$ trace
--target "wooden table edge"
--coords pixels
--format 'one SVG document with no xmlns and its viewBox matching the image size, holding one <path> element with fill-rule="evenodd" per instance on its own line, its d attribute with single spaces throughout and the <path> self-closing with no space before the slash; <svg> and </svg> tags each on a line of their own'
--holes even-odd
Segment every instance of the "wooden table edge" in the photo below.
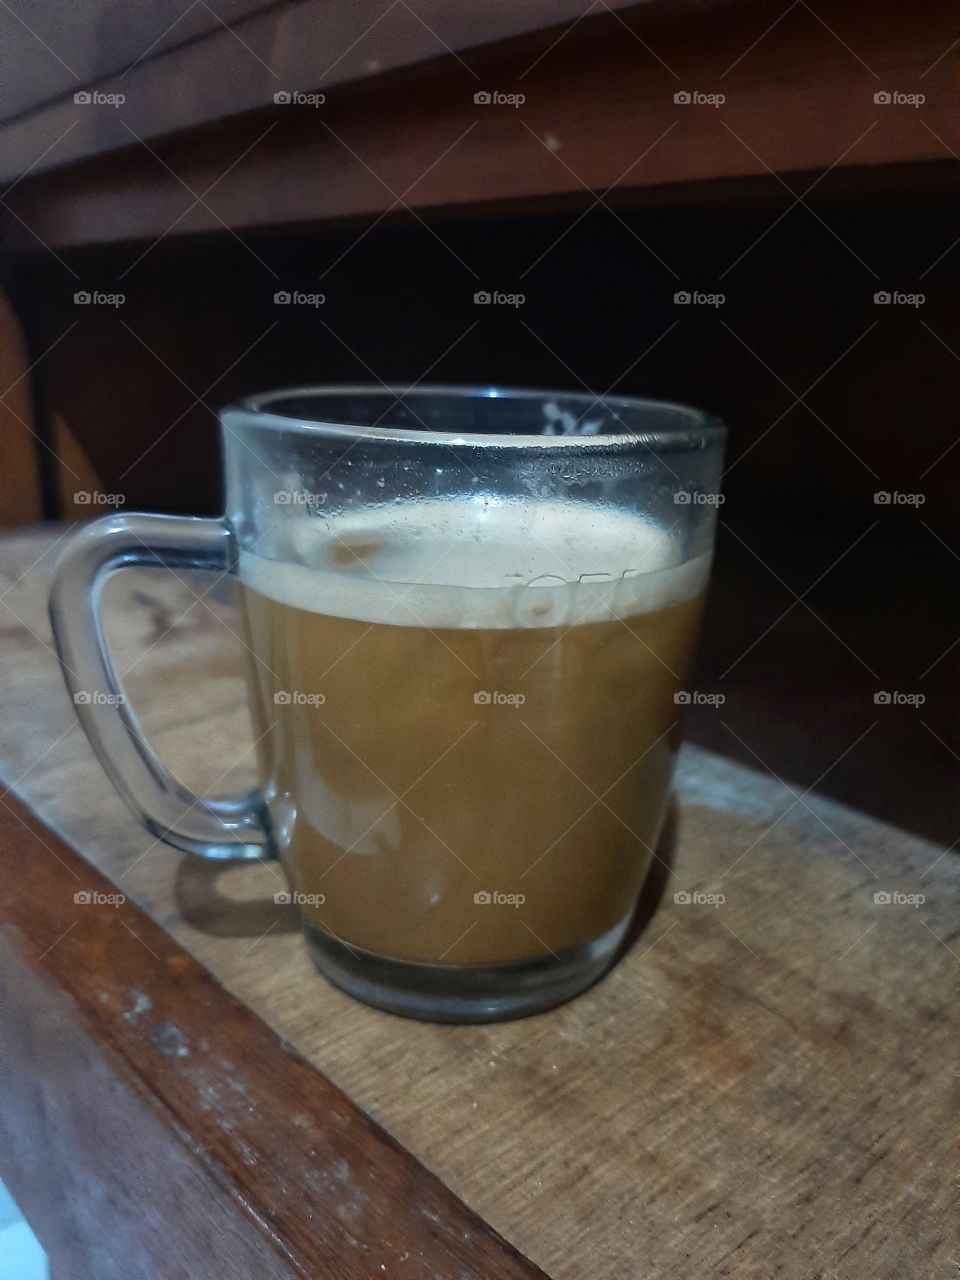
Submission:
<svg viewBox="0 0 960 1280">
<path fill-rule="evenodd" d="M 137 1273 L 128 1256 L 112 1261 L 103 1241 L 139 1234 L 113 1150 L 84 1139 L 115 1126 L 118 1107 L 131 1140 L 150 1152 L 140 1197 L 164 1197 L 168 1180 L 199 1182 L 205 1194 L 183 1202 L 184 1219 L 169 1226 L 179 1240 L 153 1275 L 191 1274 L 193 1241 L 209 1237 L 211 1218 L 226 1223 L 247 1255 L 276 1260 L 267 1275 L 362 1277 L 389 1275 L 442 1280 L 531 1280 L 545 1275 L 473 1212 L 318 1070 L 303 1059 L 132 902 L 115 903 L 118 889 L 9 792 L 0 796 L 0 876 L 6 888 L 0 903 L 0 1037 L 5 1085 L 0 1094 L 0 1172 L 62 1275 L 57 1257 L 96 1256 L 98 1280 Z M 81 1183 L 98 1203 L 97 1215 L 66 1202 L 63 1187 Z M 114 1207 L 124 1222 L 104 1221 L 103 1205 Z M 190 1213 L 204 1217 L 193 1234 Z"/>
</svg>

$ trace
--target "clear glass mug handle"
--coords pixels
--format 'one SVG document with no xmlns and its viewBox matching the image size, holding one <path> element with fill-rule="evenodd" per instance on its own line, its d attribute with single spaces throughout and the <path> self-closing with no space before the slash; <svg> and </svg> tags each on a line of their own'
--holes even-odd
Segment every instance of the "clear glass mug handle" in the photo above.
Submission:
<svg viewBox="0 0 960 1280">
<path fill-rule="evenodd" d="M 231 535 L 223 520 L 123 512 L 87 523 L 71 535 L 61 556 L 50 597 L 51 626 L 63 673 L 82 725 L 104 769 L 123 799 L 154 836 L 184 851 L 214 859 L 274 857 L 264 821 L 265 807 L 258 791 L 234 800 L 214 800 L 194 795 L 162 764 L 146 741 L 135 714 L 121 694 L 120 683 L 106 647 L 100 613 L 101 587 L 108 576 L 127 566 L 159 566 L 178 570 L 201 569 L 227 573 L 231 567 Z"/>
</svg>

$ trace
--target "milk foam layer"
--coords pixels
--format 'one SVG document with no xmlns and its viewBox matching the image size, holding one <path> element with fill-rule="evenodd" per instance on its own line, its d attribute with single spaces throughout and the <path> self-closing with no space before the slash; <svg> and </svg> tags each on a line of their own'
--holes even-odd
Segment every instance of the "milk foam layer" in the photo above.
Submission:
<svg viewBox="0 0 960 1280">
<path fill-rule="evenodd" d="M 372 623 L 437 628 L 495 629 L 560 626 L 636 616 L 688 600 L 704 587 L 710 563 L 707 555 L 680 564 L 680 547 L 667 531 L 631 513 L 580 503 L 513 504 L 493 499 L 410 503 L 330 518 L 287 512 L 274 559 L 242 551 L 238 570 L 242 583 L 266 597 L 300 610 Z"/>
</svg>

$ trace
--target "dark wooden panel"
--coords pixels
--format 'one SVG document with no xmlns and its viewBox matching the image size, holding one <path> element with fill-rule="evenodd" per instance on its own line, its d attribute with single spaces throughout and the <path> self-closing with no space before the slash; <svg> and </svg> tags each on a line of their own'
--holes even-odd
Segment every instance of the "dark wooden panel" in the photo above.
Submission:
<svg viewBox="0 0 960 1280">
<path fill-rule="evenodd" d="M 35 372 L 53 415 L 68 425 L 108 490 L 124 492 L 128 506 L 211 513 L 221 508 L 215 408 L 240 395 L 298 382 L 430 380 L 566 387 L 662 396 L 704 405 L 731 424 L 728 502 L 818 502 L 875 517 L 874 492 L 923 490 L 925 504 L 898 512 L 918 525 L 921 518 L 949 538 L 958 528 L 955 496 L 957 416 L 952 409 L 960 336 L 954 299 L 960 283 L 960 249 L 951 208 L 928 200 L 907 179 L 901 181 L 900 200 L 869 211 L 834 196 L 835 174 L 821 182 L 808 212 L 768 177 L 765 203 L 755 208 L 719 207 L 477 220 L 334 229 L 319 233 L 175 240 L 68 252 L 64 259 L 77 278 L 48 256 L 22 262 L 28 325 L 39 353 L 51 348 Z M 523 291 L 524 306 L 479 308 L 472 301 L 477 287 Z M 75 289 L 124 292 L 122 307 L 74 306 Z M 275 306 L 276 290 L 323 291 L 323 306 Z M 723 306 L 677 306 L 677 289 L 723 292 Z M 922 307 L 874 305 L 880 289 L 924 293 Z"/>
<path fill-rule="evenodd" d="M 3 74 L 0 119 L 8 120 L 116 74 L 121 75 L 134 65 L 151 60 L 192 40 L 224 31 L 223 23 L 237 24 L 239 19 L 277 4 L 278 0 L 217 0 L 216 13 L 210 5 L 183 0 L 153 0 L 148 4 L 131 5 L 124 0 L 85 0 L 81 3 L 51 5 L 44 0 L 17 0 L 13 4 L 0 6 L 0 68 Z"/>
<path fill-rule="evenodd" d="M 114 106 L 74 108 L 73 94 L 86 88 L 124 96 L 122 118 L 145 139 L 196 126 L 269 104 L 278 89 L 325 89 L 556 24 L 574 23 L 594 7 L 589 0 L 474 0 L 469 4 L 446 0 L 308 0 L 217 0 L 216 7 L 187 0 L 164 0 L 133 6 L 118 0 L 87 0 L 84 4 L 53 7 L 41 0 L 19 0 L 16 6 L 0 6 L 0 117 L 10 122 L 0 129 L 0 173 L 8 177 L 35 165 L 35 172 L 128 144 L 129 138 Z M 695 0 L 652 0 L 662 10 L 690 9 Z M 625 7 L 636 0 L 604 0 L 609 10 Z"/>
<path fill-rule="evenodd" d="M 34 423 L 27 345 L 18 320 L 5 293 L 0 290 L 0 525 L 17 525 L 39 519 L 41 515 L 40 472 L 38 452 L 43 448 Z"/>
<path fill-rule="evenodd" d="M 7 199 L 12 243 L 63 245 L 303 223 L 370 216 L 401 208 L 432 209 L 498 201 L 572 199 L 590 206 L 593 192 L 637 192 L 722 178 L 931 162 L 949 160 L 954 96 L 950 58 L 943 56 L 956 35 L 948 0 L 925 0 L 906 23 L 900 6 L 885 0 L 855 14 L 846 5 L 791 6 L 777 22 L 765 6 L 737 5 L 679 14 L 656 3 L 617 17 L 607 11 L 584 20 L 564 40 L 549 32 L 471 53 L 469 69 L 455 56 L 329 94 L 323 106 L 272 106 L 187 134 L 140 145 L 155 106 L 147 99 L 97 111 L 102 146 L 125 149 L 87 164 L 25 179 Z M 85 111 L 70 104 L 59 119 L 47 119 L 24 153 L 6 148 L 21 169 Z M 217 68 L 201 66 L 167 92 L 187 97 L 217 83 Z M 477 89 L 526 95 L 521 108 L 475 104 Z M 923 106 L 876 105 L 876 91 L 923 92 Z M 677 91 L 726 94 L 721 107 L 675 103 Z M 323 76 L 319 70 L 295 87 L 308 88 Z"/>
<path fill-rule="evenodd" d="M 402 1274 L 418 1280 L 543 1280 L 543 1274 L 502 1240 L 323 1077 L 226 992 L 155 923 L 132 905 L 77 903 L 75 893 L 114 895 L 118 890 L 7 793 L 0 803 L 0 873 L 5 888 L 0 909 L 0 1038 L 4 1084 L 0 1099 L 0 1173 L 25 1211 L 60 1275 L 108 1280 L 173 1280 L 174 1276 L 343 1280 Z"/>
</svg>

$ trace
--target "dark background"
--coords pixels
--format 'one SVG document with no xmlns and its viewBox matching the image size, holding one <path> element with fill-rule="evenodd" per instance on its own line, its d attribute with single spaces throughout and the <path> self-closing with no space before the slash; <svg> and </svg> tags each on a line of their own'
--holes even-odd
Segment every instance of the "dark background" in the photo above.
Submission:
<svg viewBox="0 0 960 1280">
<path fill-rule="evenodd" d="M 37 427 L 59 451 L 65 422 L 106 489 L 124 494 L 127 508 L 207 513 L 222 510 L 216 409 L 243 394 L 294 383 L 355 381 L 477 383 L 654 395 L 700 405 L 724 417 L 731 431 L 716 567 L 695 688 L 726 695 L 724 706 L 691 708 L 687 728 L 693 740 L 857 807 L 949 845 L 960 835 L 956 798 L 958 677 L 957 508 L 959 333 L 955 302 L 960 275 L 956 217 L 942 203 L 908 188 L 868 208 L 827 175 L 808 210 L 772 179 L 727 203 L 720 188 L 704 207 L 614 208 L 581 213 L 392 220 L 307 232 L 186 238 L 63 252 L 79 283 L 50 258 L 13 261 L 9 284 L 43 367 Z M 51 469 L 43 477 L 48 516 L 80 515 Z M 121 308 L 79 308 L 72 299 L 76 289 L 125 293 Z M 474 305 L 479 289 L 524 293 L 521 308 Z M 924 293 L 920 308 L 874 304 L 880 289 Z M 277 290 L 325 294 L 321 307 L 274 305 Z M 723 292 L 723 306 L 677 306 L 674 292 Z M 876 705 L 878 690 L 924 695 L 921 707 Z M 920 507 L 875 504 L 880 490 L 923 494 Z M 79 376 L 93 358 L 104 369 L 102 382 Z M 84 342 L 72 344 L 69 325 L 83 320 Z"/>
</svg>

